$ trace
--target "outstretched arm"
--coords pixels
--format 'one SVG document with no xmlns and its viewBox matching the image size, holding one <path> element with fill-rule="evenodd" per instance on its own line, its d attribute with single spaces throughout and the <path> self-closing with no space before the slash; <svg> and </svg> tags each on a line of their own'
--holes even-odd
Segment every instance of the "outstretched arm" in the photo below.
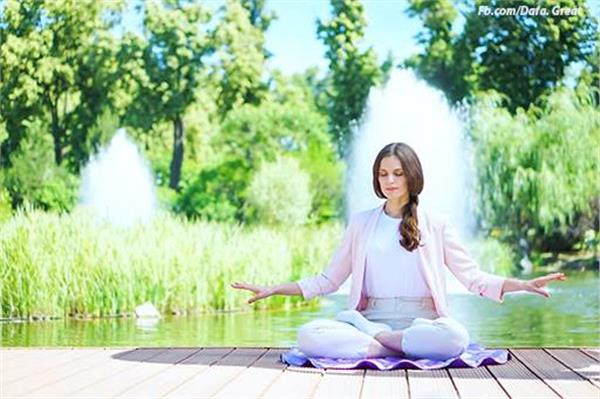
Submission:
<svg viewBox="0 0 600 399">
<path fill-rule="evenodd" d="M 446 264 L 454 274 L 470 291 L 487 297 L 498 302 L 502 302 L 504 294 L 508 292 L 521 291 L 529 292 L 546 297 L 550 296 L 548 292 L 543 289 L 550 281 L 563 281 L 567 279 L 563 273 L 554 273 L 550 274 L 530 280 L 522 280 L 498 276 L 481 271 L 476 263 L 470 256 L 467 251 L 460 243 L 456 229 L 445 220 L 443 237 L 444 241 L 444 259 Z"/>
<path fill-rule="evenodd" d="M 250 304 L 258 300 L 266 298 L 270 296 L 277 295 L 301 295 L 302 293 L 298 284 L 296 283 L 288 283 L 271 286 L 260 286 L 251 284 L 236 282 L 230 285 L 237 289 L 242 289 L 250 291 L 256 295 L 250 298 L 247 302 Z"/>
<path fill-rule="evenodd" d="M 252 284 L 236 282 L 230 285 L 234 288 L 248 290 L 255 294 L 248 302 L 249 303 L 275 295 L 301 295 L 307 300 L 318 295 L 324 295 L 336 291 L 351 273 L 351 255 L 353 219 L 351 219 L 349 225 L 347 226 L 341 243 L 337 249 L 329 265 L 323 272 L 318 275 L 304 278 L 296 282 L 287 283 L 271 286 L 261 286 Z"/>
</svg>

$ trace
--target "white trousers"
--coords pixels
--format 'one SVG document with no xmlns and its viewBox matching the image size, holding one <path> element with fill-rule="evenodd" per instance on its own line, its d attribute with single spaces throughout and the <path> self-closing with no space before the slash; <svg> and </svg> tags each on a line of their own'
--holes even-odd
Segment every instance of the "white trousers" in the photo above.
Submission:
<svg viewBox="0 0 600 399">
<path fill-rule="evenodd" d="M 403 331 L 401 346 L 405 356 L 415 358 L 423 358 L 443 360 L 460 355 L 468 346 L 470 338 L 468 332 L 462 324 L 451 318 L 438 316 L 431 297 L 397 297 L 395 298 L 369 298 L 367 308 L 361 312 L 369 321 L 389 324 L 396 331 Z M 352 325 L 332 320 L 318 319 L 302 325 L 298 331 L 298 348 L 309 356 L 356 359 L 367 358 L 371 348 L 371 356 L 391 356 L 399 354 L 381 346 L 374 338 L 360 331 Z"/>
</svg>

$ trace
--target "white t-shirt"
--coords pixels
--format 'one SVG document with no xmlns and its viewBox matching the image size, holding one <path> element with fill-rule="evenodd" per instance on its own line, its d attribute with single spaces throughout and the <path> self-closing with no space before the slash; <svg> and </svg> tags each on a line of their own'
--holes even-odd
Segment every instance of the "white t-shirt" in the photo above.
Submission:
<svg viewBox="0 0 600 399">
<path fill-rule="evenodd" d="M 399 226 L 402 219 L 393 218 L 382 212 L 378 220 L 367 249 L 365 277 L 364 284 L 367 297 L 388 298 L 401 296 L 414 297 L 420 297 L 431 296 L 431 292 L 423 276 L 420 265 L 420 260 L 416 249 L 410 252 L 399 244 L 400 237 Z"/>
</svg>

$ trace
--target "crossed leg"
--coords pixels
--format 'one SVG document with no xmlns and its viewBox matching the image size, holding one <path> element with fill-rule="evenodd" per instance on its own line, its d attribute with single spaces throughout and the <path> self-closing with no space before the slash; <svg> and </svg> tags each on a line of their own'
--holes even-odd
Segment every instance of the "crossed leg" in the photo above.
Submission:
<svg viewBox="0 0 600 399">
<path fill-rule="evenodd" d="M 406 355 L 412 357 L 444 360 L 458 356 L 466 349 L 470 341 L 470 337 L 468 332 L 465 327 L 456 320 L 446 317 L 440 317 L 434 320 L 419 318 L 414 319 L 413 323 L 407 329 L 396 331 L 382 331 L 376 334 L 374 338 L 385 347 L 395 351 L 401 351 Z"/>
<path fill-rule="evenodd" d="M 324 319 L 318 319 L 307 323 L 301 326 L 298 331 L 298 346 L 300 351 L 310 356 L 355 359 L 391 356 L 400 356 L 403 354 L 383 345 L 371 336 L 361 331 L 353 325 L 343 322 Z"/>
<path fill-rule="evenodd" d="M 300 327 L 298 334 L 298 342 L 300 350 L 310 356 L 318 356 L 340 358 L 359 358 L 393 356 L 405 356 L 443 360 L 460 355 L 467 347 L 470 339 L 467 330 L 457 321 L 446 317 L 442 317 L 432 320 L 421 318 L 416 318 L 409 327 L 403 330 L 391 331 L 390 327 L 384 324 L 371 322 L 355 311 L 345 311 L 338 314 L 337 319 L 342 321 L 324 320 L 314 320 Z"/>
</svg>

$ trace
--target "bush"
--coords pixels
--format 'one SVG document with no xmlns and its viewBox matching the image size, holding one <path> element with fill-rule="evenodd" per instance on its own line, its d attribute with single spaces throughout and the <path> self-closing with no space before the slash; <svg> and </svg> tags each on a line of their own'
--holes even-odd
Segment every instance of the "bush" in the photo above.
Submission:
<svg viewBox="0 0 600 399">
<path fill-rule="evenodd" d="M 306 223 L 311 207 L 310 183 L 308 174 L 302 171 L 297 160 L 290 158 L 280 158 L 273 162 L 264 164 L 253 177 L 248 192 L 248 202 L 256 211 L 258 219 L 268 224 L 302 225 Z"/>
<path fill-rule="evenodd" d="M 79 179 L 68 172 L 66 167 L 55 165 L 52 139 L 46 127 L 40 120 L 27 123 L 26 135 L 17 150 L 11 154 L 10 161 L 11 166 L 5 173 L 6 186 L 13 201 L 13 206 L 19 206 L 27 203 L 45 210 L 51 210 L 68 211 L 75 205 L 78 199 Z"/>
<path fill-rule="evenodd" d="M 199 218 L 205 220 L 226 222 L 244 220 L 244 205 L 245 193 L 249 178 L 249 172 L 247 167 L 242 161 L 227 161 L 216 166 L 207 168 L 201 171 L 195 180 L 183 188 L 182 193 L 176 201 L 174 209 L 177 213 L 182 213 L 191 218 Z"/>
</svg>

